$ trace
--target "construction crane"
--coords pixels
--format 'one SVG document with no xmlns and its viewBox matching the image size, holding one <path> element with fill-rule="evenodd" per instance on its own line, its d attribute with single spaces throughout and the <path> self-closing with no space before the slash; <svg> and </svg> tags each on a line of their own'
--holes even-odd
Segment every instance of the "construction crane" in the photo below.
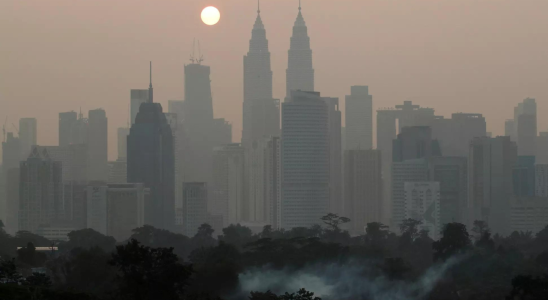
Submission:
<svg viewBox="0 0 548 300">
<path fill-rule="evenodd" d="M 11 123 L 13 128 L 15 131 L 15 133 L 16 131 L 19 137 L 19 130 L 14 123 Z"/>
</svg>

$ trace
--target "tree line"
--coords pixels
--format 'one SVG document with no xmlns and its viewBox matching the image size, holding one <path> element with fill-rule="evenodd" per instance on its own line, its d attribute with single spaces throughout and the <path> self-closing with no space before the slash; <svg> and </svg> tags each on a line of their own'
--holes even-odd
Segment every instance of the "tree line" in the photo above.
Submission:
<svg viewBox="0 0 548 300">
<path fill-rule="evenodd" d="M 248 228 L 239 224 L 227 226 L 218 237 L 210 225 L 202 224 L 194 236 L 190 237 L 146 225 L 135 229 L 128 241 L 119 241 L 90 229 L 86 229 L 70 232 L 68 241 L 58 244 L 58 253 L 36 251 L 36 247 L 52 246 L 51 241 L 29 232 L 21 231 L 13 237 L 0 228 L 0 299 L 99 299 L 166 300 L 249 299 L 320 300 L 319 296 L 325 299 L 378 299 L 377 291 L 367 290 L 351 295 L 342 290 L 333 290 L 330 295 L 316 295 L 312 287 L 300 286 L 293 290 L 274 290 L 268 285 L 261 286 L 262 290 L 245 290 L 242 286 L 242 275 L 251 270 L 282 271 L 286 274 L 299 273 L 311 266 L 330 265 L 358 268 L 358 283 L 386 281 L 389 286 L 432 284 L 424 295 L 414 290 L 405 296 L 409 299 L 449 300 L 456 299 L 484 300 L 499 299 L 548 299 L 548 225 L 534 236 L 531 232 L 514 232 L 508 236 L 492 235 L 485 221 L 476 221 L 469 232 L 464 224 L 452 223 L 444 225 L 439 241 L 433 241 L 417 220 L 407 219 L 398 227 L 400 234 L 393 233 L 386 225 L 376 222 L 368 223 L 363 235 L 351 236 L 343 227 L 350 219 L 329 214 L 320 219 L 320 224 L 309 227 L 279 230 L 266 225 L 260 233 L 255 234 Z M 447 270 L 435 279 L 429 277 L 434 266 L 445 266 Z"/>
</svg>

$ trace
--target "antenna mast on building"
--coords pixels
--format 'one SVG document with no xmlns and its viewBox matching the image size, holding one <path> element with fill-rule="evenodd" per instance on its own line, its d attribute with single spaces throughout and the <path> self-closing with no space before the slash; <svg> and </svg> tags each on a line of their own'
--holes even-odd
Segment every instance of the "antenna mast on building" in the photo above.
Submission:
<svg viewBox="0 0 548 300">
<path fill-rule="evenodd" d="M 192 52 L 190 58 L 191 63 L 194 64 L 195 62 L 195 44 L 196 40 L 194 37 L 193 42 Z"/>
<path fill-rule="evenodd" d="M 7 141 L 6 140 L 6 130 L 5 128 L 8 120 L 8 116 L 6 116 L 5 121 L 3 125 L 3 142 Z"/>
<path fill-rule="evenodd" d="M 200 41 L 198 39 L 198 55 L 199 57 L 197 59 L 197 64 L 201 64 L 202 61 L 204 61 L 203 56 L 201 53 Z"/>
</svg>

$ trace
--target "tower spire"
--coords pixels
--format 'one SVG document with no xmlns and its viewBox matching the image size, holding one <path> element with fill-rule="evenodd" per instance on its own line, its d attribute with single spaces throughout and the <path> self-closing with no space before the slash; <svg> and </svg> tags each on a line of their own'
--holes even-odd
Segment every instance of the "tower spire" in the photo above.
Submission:
<svg viewBox="0 0 548 300">
<path fill-rule="evenodd" d="M 258 4 L 258 8 L 257 13 L 260 14 L 260 0 L 257 0 Z"/>
<path fill-rule="evenodd" d="M 152 77 L 152 63 L 150 60 L 150 64 L 149 71 L 150 72 L 149 77 L 150 82 L 149 85 L 149 97 L 148 101 L 149 103 L 153 103 L 153 94 Z"/>
<path fill-rule="evenodd" d="M 299 0 L 299 12 L 301 9 L 301 0 Z"/>
</svg>

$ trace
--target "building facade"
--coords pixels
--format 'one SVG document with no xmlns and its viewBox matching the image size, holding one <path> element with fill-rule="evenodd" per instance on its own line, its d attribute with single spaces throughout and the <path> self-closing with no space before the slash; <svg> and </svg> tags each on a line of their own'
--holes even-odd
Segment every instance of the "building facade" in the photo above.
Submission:
<svg viewBox="0 0 548 300">
<path fill-rule="evenodd" d="M 367 150 L 373 148 L 373 107 L 372 95 L 370 95 L 368 86 L 351 86 L 351 94 L 346 96 L 345 101 L 345 110 L 346 150 Z"/>
<path fill-rule="evenodd" d="M 88 179 L 96 181 L 106 181 L 108 178 L 108 120 L 106 116 L 106 112 L 102 109 L 97 109 L 93 110 L 90 110 L 88 116 L 88 149 Z"/>
<path fill-rule="evenodd" d="M 440 187 L 439 182 L 407 182 L 404 184 L 405 202 L 405 219 L 413 219 L 423 222 L 419 227 L 419 230 L 427 230 L 430 237 L 434 240 L 438 240 L 441 234 L 442 228 L 440 209 Z"/>
<path fill-rule="evenodd" d="M 21 153 L 20 160 L 26 160 L 31 151 L 32 146 L 37 145 L 37 122 L 36 118 L 21 118 L 19 121 L 19 137 L 21 145 Z"/>
<path fill-rule="evenodd" d="M 208 203 L 207 183 L 193 183 L 185 182 L 183 185 L 183 226 L 184 234 L 189 237 L 193 237 L 197 232 L 200 226 L 208 221 L 207 203 Z"/>
<path fill-rule="evenodd" d="M 345 185 L 344 192 L 345 199 L 344 204 L 344 212 L 342 215 L 351 219 L 350 227 L 353 234 L 364 234 L 367 223 L 374 222 L 382 222 L 382 211 L 383 191 L 382 176 L 381 172 L 382 168 L 382 155 L 380 150 L 346 150 L 344 154 L 344 181 Z"/>
<path fill-rule="evenodd" d="M 292 91 L 291 98 L 282 104 L 282 135 L 281 156 L 282 176 L 281 227 L 287 229 L 298 227 L 308 227 L 318 223 L 320 218 L 329 212 L 330 196 L 330 156 L 328 107 L 317 92 Z"/>
</svg>

